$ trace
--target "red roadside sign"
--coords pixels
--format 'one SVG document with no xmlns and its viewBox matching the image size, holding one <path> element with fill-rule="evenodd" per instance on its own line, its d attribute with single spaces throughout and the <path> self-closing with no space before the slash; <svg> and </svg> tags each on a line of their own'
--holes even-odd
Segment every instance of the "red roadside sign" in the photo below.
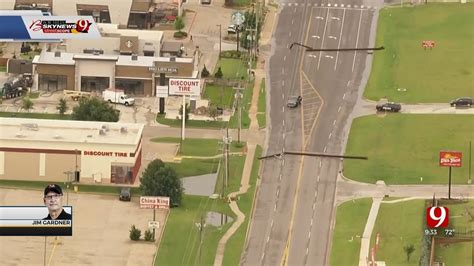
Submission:
<svg viewBox="0 0 474 266">
<path fill-rule="evenodd" d="M 439 166 L 442 167 L 461 167 L 462 165 L 462 152 L 454 151 L 440 151 L 439 156 Z"/>
</svg>

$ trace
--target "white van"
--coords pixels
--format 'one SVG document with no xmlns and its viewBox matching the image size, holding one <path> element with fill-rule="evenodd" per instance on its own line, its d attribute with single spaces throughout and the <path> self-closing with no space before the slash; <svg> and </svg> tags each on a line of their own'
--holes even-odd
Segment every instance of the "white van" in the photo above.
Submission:
<svg viewBox="0 0 474 266">
<path fill-rule="evenodd" d="M 130 97 L 125 94 L 123 90 L 115 89 L 109 89 L 103 91 L 103 99 L 111 103 L 118 103 L 123 104 L 126 106 L 130 106 L 134 105 L 135 99 Z"/>
</svg>

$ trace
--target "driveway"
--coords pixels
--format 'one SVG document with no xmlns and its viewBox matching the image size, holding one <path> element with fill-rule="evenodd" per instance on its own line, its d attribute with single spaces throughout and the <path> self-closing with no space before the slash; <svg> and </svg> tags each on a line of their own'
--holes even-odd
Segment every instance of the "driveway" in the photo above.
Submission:
<svg viewBox="0 0 474 266">
<path fill-rule="evenodd" d="M 405 104 L 401 103 L 402 107 L 401 113 L 412 114 L 474 114 L 474 108 L 470 108 L 458 107 L 459 108 L 452 107 L 447 103 L 439 103 L 417 104 Z M 360 100 L 354 111 L 355 117 L 377 114 L 375 106 L 378 103 L 364 100 Z"/>
<path fill-rule="evenodd" d="M 59 237 L 57 241 L 54 237 L 0 237 L 0 255 L 2 265 L 41 265 L 46 261 L 47 265 L 151 265 L 157 248 L 154 243 L 142 241 L 137 242 L 129 240 L 129 231 L 132 223 L 142 231 L 142 238 L 149 222 L 153 217 L 152 210 L 139 209 L 138 198 L 133 198 L 131 202 L 122 202 L 114 195 L 95 195 L 69 192 L 69 202 L 73 207 L 73 237 Z M 42 205 L 42 192 L 0 188 L 0 205 Z M 157 214 L 157 219 L 162 226 L 165 221 L 166 211 L 159 210 Z M 156 232 L 156 239 L 160 239 L 161 231 Z"/>
</svg>

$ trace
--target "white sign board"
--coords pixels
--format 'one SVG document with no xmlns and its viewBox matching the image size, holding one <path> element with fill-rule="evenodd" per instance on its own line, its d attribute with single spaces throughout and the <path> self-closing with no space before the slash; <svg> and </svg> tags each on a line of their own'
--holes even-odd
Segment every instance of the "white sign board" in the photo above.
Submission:
<svg viewBox="0 0 474 266">
<path fill-rule="evenodd" d="M 148 224 L 148 228 L 153 229 L 159 229 L 159 221 L 149 221 Z"/>
<path fill-rule="evenodd" d="M 182 95 L 191 96 L 199 96 L 201 88 L 200 79 L 178 79 L 172 78 L 170 79 L 169 80 L 169 95 L 177 95 L 184 96 Z"/>
<path fill-rule="evenodd" d="M 141 196 L 140 199 L 140 208 L 145 209 L 169 209 L 170 205 L 170 198 L 168 197 L 161 197 L 145 196 Z"/>
</svg>

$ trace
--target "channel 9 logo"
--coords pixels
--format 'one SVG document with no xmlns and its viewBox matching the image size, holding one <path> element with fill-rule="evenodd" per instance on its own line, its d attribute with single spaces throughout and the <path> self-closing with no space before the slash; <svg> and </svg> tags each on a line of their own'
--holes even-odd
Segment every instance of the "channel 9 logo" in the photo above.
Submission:
<svg viewBox="0 0 474 266">
<path fill-rule="evenodd" d="M 447 207 L 433 206 L 435 207 L 431 207 L 427 208 L 426 215 L 427 226 L 430 228 L 444 228 L 448 226 L 449 222 L 449 210 Z"/>
</svg>

